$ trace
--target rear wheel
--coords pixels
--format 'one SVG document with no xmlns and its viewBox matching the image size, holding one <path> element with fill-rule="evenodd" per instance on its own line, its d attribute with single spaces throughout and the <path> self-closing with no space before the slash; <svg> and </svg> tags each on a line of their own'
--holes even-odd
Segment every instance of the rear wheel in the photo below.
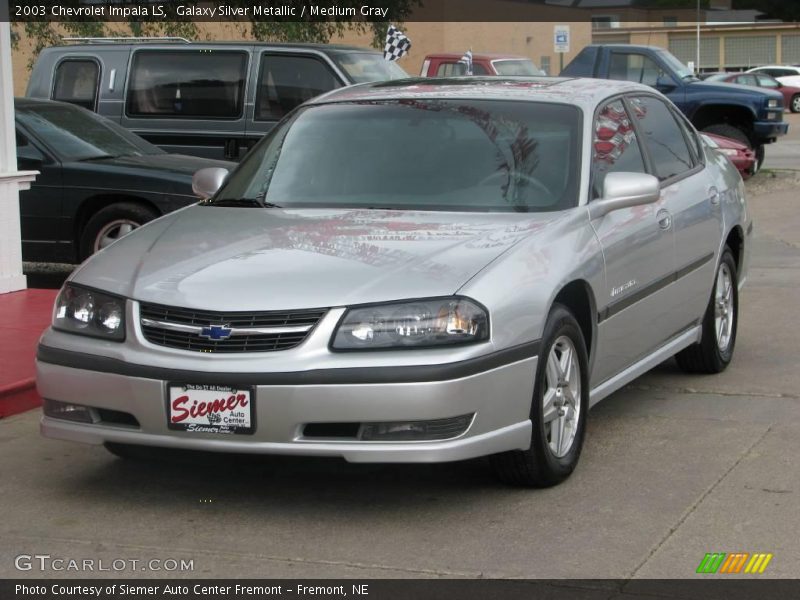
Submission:
<svg viewBox="0 0 800 600">
<path fill-rule="evenodd" d="M 516 450 L 492 456 L 490 461 L 499 479 L 511 485 L 534 487 L 550 487 L 563 481 L 571 474 L 578 462 L 585 435 L 585 426 L 588 409 L 588 359 L 583 335 L 575 318 L 563 305 L 555 304 L 546 323 L 540 356 L 535 376 L 534 393 L 531 405 L 532 436 L 530 448 L 524 451 Z"/>
<path fill-rule="evenodd" d="M 800 112 L 800 94 L 797 94 L 792 97 L 790 104 L 790 110 L 792 113 L 796 113 Z"/>
<path fill-rule="evenodd" d="M 702 322 L 702 336 L 700 342 L 688 347 L 675 356 L 680 367 L 686 372 L 712 374 L 724 371 L 732 359 L 735 345 L 738 322 L 738 282 L 736 266 L 731 250 L 726 246 L 723 252 L 717 272 L 711 297 Z"/>
<path fill-rule="evenodd" d="M 142 205 L 130 202 L 120 202 L 105 207 L 93 215 L 86 224 L 83 230 L 80 241 L 80 258 L 83 260 L 144 224 L 158 217 L 157 213 L 152 209 Z"/>
</svg>

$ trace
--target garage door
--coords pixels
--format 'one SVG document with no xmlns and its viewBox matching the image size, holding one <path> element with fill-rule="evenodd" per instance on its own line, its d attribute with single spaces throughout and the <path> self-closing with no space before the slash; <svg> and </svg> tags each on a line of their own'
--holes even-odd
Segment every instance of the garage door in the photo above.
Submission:
<svg viewBox="0 0 800 600">
<path fill-rule="evenodd" d="M 776 61 L 776 55 L 777 45 L 776 36 L 729 36 L 725 38 L 725 67 L 749 67 L 772 64 Z"/>
<path fill-rule="evenodd" d="M 704 36 L 701 39 L 700 48 L 701 52 L 699 69 L 718 69 L 720 64 L 719 47 L 719 37 L 708 37 Z M 671 37 L 669 41 L 669 51 L 673 54 L 684 64 L 688 64 L 689 61 L 696 62 L 696 38 L 692 37 Z"/>
<path fill-rule="evenodd" d="M 782 62 L 785 64 L 800 64 L 800 35 L 782 35 Z"/>
</svg>

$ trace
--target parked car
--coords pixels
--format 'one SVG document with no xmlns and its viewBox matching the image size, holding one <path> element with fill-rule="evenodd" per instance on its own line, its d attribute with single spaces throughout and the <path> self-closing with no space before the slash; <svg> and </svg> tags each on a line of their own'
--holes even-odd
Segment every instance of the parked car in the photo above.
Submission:
<svg viewBox="0 0 800 600">
<path fill-rule="evenodd" d="M 800 112 L 800 87 L 796 87 L 784 84 L 769 75 L 760 73 L 716 73 L 711 75 L 705 80 L 733 83 L 755 87 L 760 87 L 777 91 L 783 95 L 784 100 L 784 104 L 791 112 L 795 113 Z"/>
<path fill-rule="evenodd" d="M 736 342 L 739 288 L 747 273 L 752 227 L 741 178 L 727 159 L 711 151 L 681 113 L 662 95 L 640 84 L 549 77 L 376 83 L 342 89 L 303 106 L 259 143 L 209 200 L 147 224 L 87 261 L 67 282 L 57 298 L 53 322 L 38 347 L 37 385 L 44 402 L 44 436 L 106 446 L 125 457 L 144 446 L 239 452 L 337 456 L 355 462 L 442 462 L 489 455 L 500 479 L 517 485 L 550 486 L 567 478 L 579 460 L 590 406 L 671 356 L 689 372 L 717 373 L 729 366 Z M 221 174 L 213 169 L 195 175 L 195 188 L 214 194 Z"/>
<path fill-rule="evenodd" d="M 706 133 L 702 135 L 706 143 L 710 146 L 726 156 L 733 164 L 739 172 L 743 179 L 747 179 L 755 174 L 757 162 L 755 158 L 755 153 L 746 145 L 731 139 L 711 134 Z"/>
<path fill-rule="evenodd" d="M 161 215 L 198 201 L 191 188 L 193 173 L 207 167 L 233 168 L 234 163 L 166 153 L 110 121 L 87 110 L 67 103 L 16 98 L 15 104 L 16 146 L 19 169 L 40 171 L 30 189 L 20 193 L 20 210 L 23 259 L 28 261 L 73 262 L 81 260 L 145 223 Z"/>
<path fill-rule="evenodd" d="M 768 65 L 749 69 L 746 73 L 761 73 L 769 75 L 773 77 L 782 83 L 796 87 L 800 87 L 800 66 L 794 65 Z"/>
<path fill-rule="evenodd" d="M 513 76 L 541 76 L 546 75 L 529 58 L 506 54 L 496 54 L 474 53 L 472 59 L 473 65 L 472 74 L 478 76 L 486 75 Z M 420 76 L 427 77 L 443 77 L 462 76 L 466 74 L 466 64 L 460 61 L 465 54 L 447 53 L 428 54 L 424 60 Z"/>
<path fill-rule="evenodd" d="M 561 73 L 566 76 L 627 80 L 646 84 L 664 93 L 690 120 L 698 130 L 734 139 L 747 145 L 755 151 L 759 167 L 763 164 L 765 144 L 774 142 L 788 131 L 788 123 L 783 121 L 783 96 L 776 91 L 738 87 L 701 81 L 673 55 L 663 48 L 623 44 L 587 45 Z"/>
<path fill-rule="evenodd" d="M 296 106 L 317 95 L 348 84 L 408 77 L 397 63 L 384 60 L 382 54 L 372 49 L 322 44 L 230 43 L 189 42 L 175 38 L 113 41 L 100 38 L 89 38 L 79 43 L 47 48 L 41 52 L 31 73 L 26 96 L 75 103 L 109 118 L 166 151 L 218 159 L 239 160 L 250 147 Z"/>
</svg>

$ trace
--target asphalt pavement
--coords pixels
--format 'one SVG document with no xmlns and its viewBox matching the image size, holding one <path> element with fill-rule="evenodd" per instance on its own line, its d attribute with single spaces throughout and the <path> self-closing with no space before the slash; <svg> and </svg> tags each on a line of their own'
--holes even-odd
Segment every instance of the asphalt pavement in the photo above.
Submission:
<svg viewBox="0 0 800 600">
<path fill-rule="evenodd" d="M 796 312 L 800 280 L 800 214 L 795 176 L 761 173 L 748 185 L 756 227 L 750 276 L 740 298 L 741 316 L 735 358 L 727 372 L 714 376 L 687 376 L 670 360 L 602 402 L 590 414 L 587 441 L 579 467 L 566 483 L 548 490 L 513 489 L 497 484 L 484 460 L 442 465 L 352 465 L 336 460 L 170 454 L 163 460 L 135 464 L 114 458 L 103 449 L 39 438 L 37 410 L 0 421 L 0 465 L 4 513 L 0 525 L 0 577 L 159 577 L 165 572 L 127 568 L 120 572 L 17 571 L 14 558 L 22 554 L 94 560 L 193 560 L 194 570 L 166 574 L 189 577 L 371 577 L 692 578 L 706 552 L 768 552 L 774 555 L 764 576 L 789 578 L 800 576 L 800 539 L 796 527 L 800 504 L 800 372 L 797 368 L 799 326 Z"/>
</svg>

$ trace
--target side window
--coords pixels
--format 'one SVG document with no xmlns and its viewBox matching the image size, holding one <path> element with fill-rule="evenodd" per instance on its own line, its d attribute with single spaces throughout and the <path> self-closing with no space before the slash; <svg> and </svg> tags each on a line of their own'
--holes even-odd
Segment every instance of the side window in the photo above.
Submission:
<svg viewBox="0 0 800 600">
<path fill-rule="evenodd" d="M 751 74 L 744 74 L 746 75 L 741 75 L 736 78 L 735 82 L 738 84 L 750 86 L 758 86 L 755 76 Z"/>
<path fill-rule="evenodd" d="M 612 52 L 609 70 L 609 79 L 632 81 L 655 87 L 660 79 L 669 79 L 660 66 L 651 59 L 641 54 Z"/>
<path fill-rule="evenodd" d="M 95 110 L 96 104 L 100 70 L 98 63 L 90 59 L 67 59 L 58 64 L 55 74 L 55 82 L 51 99 L 75 104 L 90 110 Z"/>
<path fill-rule="evenodd" d="M 666 104 L 658 99 L 646 96 L 632 98 L 631 103 L 636 120 L 655 167 L 658 178 L 662 181 L 681 174 L 693 168 L 693 161 L 692 156 L 680 127 Z"/>
<path fill-rule="evenodd" d="M 340 83 L 329 68 L 318 58 L 310 56 L 264 54 L 262 57 L 256 103 L 255 120 L 279 120 L 300 104 L 330 90 L 340 87 Z"/>
<path fill-rule="evenodd" d="M 759 86 L 767 88 L 777 89 L 780 87 L 779 83 L 773 78 L 769 76 L 763 75 L 758 75 L 757 78 Z"/>
<path fill-rule="evenodd" d="M 681 113 L 676 111 L 672 111 L 673 116 L 677 121 L 688 143 L 691 155 L 695 164 L 701 163 L 705 162 L 702 143 L 696 131 L 687 118 Z"/>
<path fill-rule="evenodd" d="M 128 86 L 126 110 L 128 115 L 141 117 L 169 118 L 174 117 L 197 118 L 237 118 L 242 115 L 247 63 L 247 54 L 241 52 L 200 50 L 184 51 L 143 50 L 135 53 Z"/>
<path fill-rule="evenodd" d="M 452 77 L 464 75 L 466 71 L 466 65 L 457 62 L 453 63 L 443 63 L 438 66 L 436 74 L 437 77 Z"/>
<path fill-rule="evenodd" d="M 593 198 L 601 197 L 605 175 L 612 172 L 646 172 L 644 161 L 638 141 L 629 116 L 621 100 L 614 100 L 602 108 L 598 113 L 594 128 L 592 174 L 592 192 Z"/>
</svg>

